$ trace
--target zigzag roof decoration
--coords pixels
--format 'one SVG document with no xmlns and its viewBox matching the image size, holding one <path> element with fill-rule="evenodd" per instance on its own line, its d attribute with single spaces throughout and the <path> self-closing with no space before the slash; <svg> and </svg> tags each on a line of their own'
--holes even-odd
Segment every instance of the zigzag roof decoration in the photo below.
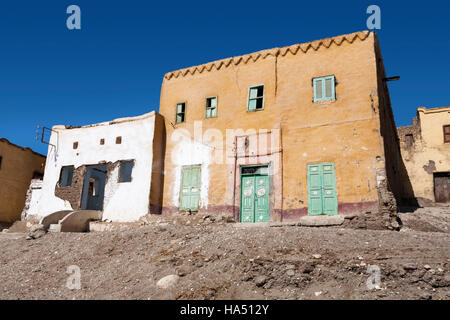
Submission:
<svg viewBox="0 0 450 320">
<path fill-rule="evenodd" d="M 297 44 L 280 48 L 276 48 L 264 50 L 240 56 L 223 59 L 200 65 L 169 72 L 163 77 L 168 80 L 174 77 L 174 78 L 183 77 L 189 74 L 194 75 L 196 72 L 201 73 L 205 71 L 211 71 L 214 69 L 219 70 L 223 67 L 228 67 L 232 64 L 237 65 L 241 63 L 247 64 L 251 60 L 254 62 L 259 59 L 264 59 L 269 56 L 273 56 L 275 57 L 279 55 L 284 56 L 289 52 L 294 55 L 298 53 L 299 50 L 306 54 L 311 49 L 317 51 L 321 46 L 328 48 L 333 44 L 340 45 L 345 41 L 351 44 L 357 39 L 363 41 L 368 38 L 372 31 L 362 31 L 354 33 L 328 38 L 300 44 Z"/>
</svg>

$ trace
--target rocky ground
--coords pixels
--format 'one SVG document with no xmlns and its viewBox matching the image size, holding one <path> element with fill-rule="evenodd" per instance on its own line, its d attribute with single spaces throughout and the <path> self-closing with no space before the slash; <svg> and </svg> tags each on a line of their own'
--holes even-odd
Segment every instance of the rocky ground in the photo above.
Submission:
<svg viewBox="0 0 450 320">
<path fill-rule="evenodd" d="M 287 226 L 272 227 L 232 223 L 220 218 L 209 218 L 203 215 L 188 215 L 171 218 L 152 217 L 146 224 L 129 225 L 116 231 L 83 233 L 49 233 L 38 239 L 26 240 L 26 233 L 14 232 L 0 233 L 0 299 L 450 299 L 450 237 L 449 232 L 450 208 L 423 208 L 412 212 L 400 214 L 404 224 L 401 232 L 382 230 L 352 229 L 345 225 L 332 227 L 309 227 Z M 72 272 L 79 266 L 81 289 L 68 289 L 66 281 L 74 285 Z M 368 289 L 367 283 L 373 284 L 374 274 L 380 268 L 380 288 Z M 173 276 L 158 282 L 169 274 Z"/>
</svg>

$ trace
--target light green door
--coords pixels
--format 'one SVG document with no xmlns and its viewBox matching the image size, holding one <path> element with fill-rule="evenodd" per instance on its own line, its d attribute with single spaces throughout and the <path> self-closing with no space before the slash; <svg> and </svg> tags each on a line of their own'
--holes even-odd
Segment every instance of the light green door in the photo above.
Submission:
<svg viewBox="0 0 450 320">
<path fill-rule="evenodd" d="M 249 175 L 241 177 L 241 215 L 240 222 L 267 222 L 269 219 L 269 203 L 268 199 L 269 191 L 269 180 L 267 175 Z"/>
<path fill-rule="evenodd" d="M 200 198 L 200 166 L 190 166 L 182 168 L 182 177 L 180 195 L 180 206 L 179 210 L 185 210 L 198 211 Z"/>
<path fill-rule="evenodd" d="M 307 169 L 308 191 L 308 215 L 322 215 L 320 214 L 334 215 L 338 214 L 338 207 L 336 185 L 335 168 L 333 163 L 320 163 L 318 164 L 310 164 Z"/>
</svg>

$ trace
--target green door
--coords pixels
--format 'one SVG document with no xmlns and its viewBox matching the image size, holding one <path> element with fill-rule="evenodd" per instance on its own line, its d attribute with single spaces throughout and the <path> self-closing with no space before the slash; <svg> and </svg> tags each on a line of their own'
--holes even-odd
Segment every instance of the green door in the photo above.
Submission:
<svg viewBox="0 0 450 320">
<path fill-rule="evenodd" d="M 183 211 L 184 210 L 198 211 L 200 198 L 200 166 L 191 166 L 182 168 L 182 177 L 180 195 L 180 206 L 179 210 Z"/>
<path fill-rule="evenodd" d="M 312 164 L 308 165 L 307 173 L 308 187 L 308 215 L 322 215 L 320 214 L 334 215 L 338 214 L 338 207 L 336 187 L 335 167 L 333 163 L 321 163 L 317 164 Z"/>
<path fill-rule="evenodd" d="M 267 175 L 247 175 L 241 177 L 241 222 L 267 222 L 269 219 L 269 203 L 268 199 L 269 191 L 269 180 Z"/>
</svg>

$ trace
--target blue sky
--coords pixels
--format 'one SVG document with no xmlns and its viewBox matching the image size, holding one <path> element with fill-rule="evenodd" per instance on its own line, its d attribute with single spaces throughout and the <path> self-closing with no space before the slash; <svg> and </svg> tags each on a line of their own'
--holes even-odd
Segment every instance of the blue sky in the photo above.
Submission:
<svg viewBox="0 0 450 320">
<path fill-rule="evenodd" d="M 367 7 L 373 3 L 381 7 L 381 27 L 378 31 L 385 65 L 388 76 L 401 75 L 401 80 L 389 84 L 396 125 L 409 125 L 418 106 L 436 107 L 450 105 L 450 17 L 450 1 L 407 2 L 403 1 L 258 1 L 157 1 L 94 1 L 76 0 L 66 1 L 34 0 L 30 1 L 1 1 L 0 10 L 0 135 L 19 145 L 26 146 L 45 154 L 48 147 L 35 140 L 36 125 L 51 127 L 56 124 L 82 125 L 145 113 L 158 107 L 162 77 L 166 72 L 219 59 L 253 52 L 259 50 L 305 42 L 366 29 Z M 82 9 L 81 30 L 68 30 L 66 26 L 66 7 L 74 3 Z"/>
</svg>

